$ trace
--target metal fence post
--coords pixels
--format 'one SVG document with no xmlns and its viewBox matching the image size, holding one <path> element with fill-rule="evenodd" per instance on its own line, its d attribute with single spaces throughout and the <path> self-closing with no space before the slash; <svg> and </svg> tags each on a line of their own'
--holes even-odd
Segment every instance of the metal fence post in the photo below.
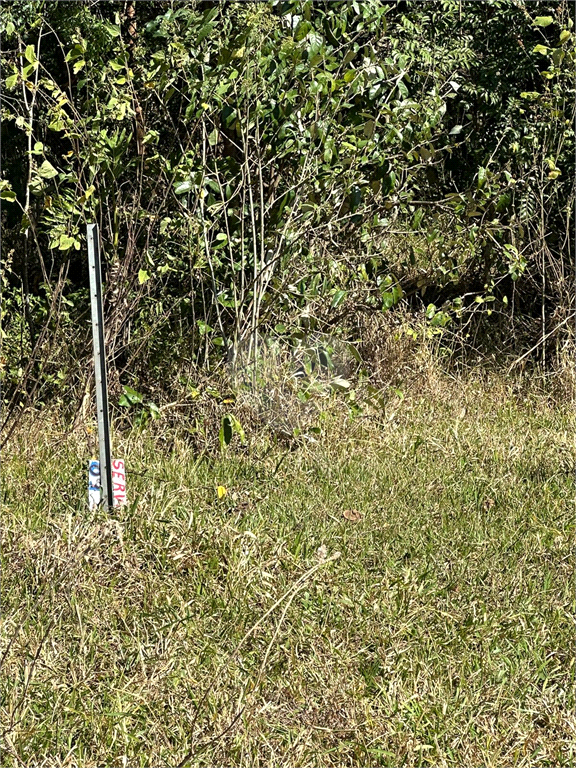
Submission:
<svg viewBox="0 0 576 768">
<path fill-rule="evenodd" d="M 87 235 L 92 326 L 96 388 L 96 395 L 99 447 L 100 472 L 103 494 L 104 507 L 111 511 L 113 507 L 113 493 L 111 448 L 108 401 L 103 313 L 101 269 L 99 231 L 98 224 L 87 224 Z"/>
</svg>

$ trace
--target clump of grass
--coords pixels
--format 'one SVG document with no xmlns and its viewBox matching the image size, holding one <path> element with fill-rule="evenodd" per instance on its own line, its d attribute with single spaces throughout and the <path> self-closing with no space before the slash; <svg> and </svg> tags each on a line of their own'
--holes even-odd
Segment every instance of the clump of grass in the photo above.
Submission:
<svg viewBox="0 0 576 768">
<path fill-rule="evenodd" d="M 252 439 L 251 450 L 212 458 L 196 453 L 176 431 L 163 443 L 146 431 L 117 435 L 116 455 L 126 457 L 130 504 L 109 514 L 87 511 L 85 466 L 91 452 L 83 432 L 61 434 L 53 424 L 19 431 L 4 462 L 2 701 L 4 765 L 242 765 L 569 766 L 575 759 L 573 620 L 573 426 L 565 409 L 536 396 L 514 399 L 504 385 L 470 380 L 465 384 L 453 381 L 424 396 L 391 397 L 381 412 L 343 421 L 326 420 L 316 443 L 287 451 Z"/>
</svg>

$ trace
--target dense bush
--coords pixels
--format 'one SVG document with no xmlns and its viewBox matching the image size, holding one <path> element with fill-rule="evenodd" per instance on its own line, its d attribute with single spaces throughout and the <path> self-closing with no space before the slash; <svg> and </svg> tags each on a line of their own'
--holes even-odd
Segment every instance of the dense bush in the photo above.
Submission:
<svg viewBox="0 0 576 768">
<path fill-rule="evenodd" d="M 400 303 L 425 310 L 432 332 L 460 328 L 464 349 L 479 317 L 492 323 L 488 345 L 518 354 L 533 346 L 549 355 L 567 341 L 572 308 L 574 165 L 574 38 L 568 3 L 437 0 L 429 2 L 267 2 L 263 3 L 165 2 L 48 3 L 41 0 L 16 0 L 0 9 L 3 39 L 2 164 L 5 395 L 14 404 L 24 397 L 62 397 L 83 382 L 89 340 L 85 224 L 98 221 L 106 260 L 106 311 L 111 363 L 122 383 L 164 382 L 185 364 L 193 369 L 232 356 L 240 346 L 253 348 L 262 328 L 287 336 L 303 329 L 344 334 L 357 313 L 389 311 Z"/>
</svg>

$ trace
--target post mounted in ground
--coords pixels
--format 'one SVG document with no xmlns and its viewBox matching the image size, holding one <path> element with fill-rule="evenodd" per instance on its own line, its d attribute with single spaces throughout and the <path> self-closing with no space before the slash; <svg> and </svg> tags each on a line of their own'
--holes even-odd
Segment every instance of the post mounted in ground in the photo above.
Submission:
<svg viewBox="0 0 576 768">
<path fill-rule="evenodd" d="M 95 372 L 97 416 L 98 427 L 100 480 L 103 494 L 103 502 L 106 509 L 111 510 L 114 505 L 111 450 L 105 348 L 102 293 L 101 264 L 99 234 L 98 224 L 87 224 L 87 234 L 92 326 Z"/>
</svg>

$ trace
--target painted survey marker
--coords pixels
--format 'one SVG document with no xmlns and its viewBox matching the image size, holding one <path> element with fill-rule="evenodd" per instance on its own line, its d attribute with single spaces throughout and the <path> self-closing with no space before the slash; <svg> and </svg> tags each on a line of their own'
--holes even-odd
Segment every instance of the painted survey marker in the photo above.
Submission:
<svg viewBox="0 0 576 768">
<path fill-rule="evenodd" d="M 92 510 L 99 506 L 101 499 L 101 482 L 99 460 L 91 460 L 89 467 L 88 492 L 89 508 Z"/>
<path fill-rule="evenodd" d="M 125 504 L 127 500 L 126 493 L 126 477 L 124 460 L 118 459 L 112 462 L 113 502 L 115 507 Z M 97 508 L 101 502 L 101 483 L 100 464 L 98 460 L 91 460 L 89 467 L 88 493 L 89 501 L 89 509 Z"/>
<path fill-rule="evenodd" d="M 114 507 L 120 506 L 126 503 L 126 477 L 124 460 L 118 459 L 112 461 L 112 477 L 113 487 Z"/>
</svg>

